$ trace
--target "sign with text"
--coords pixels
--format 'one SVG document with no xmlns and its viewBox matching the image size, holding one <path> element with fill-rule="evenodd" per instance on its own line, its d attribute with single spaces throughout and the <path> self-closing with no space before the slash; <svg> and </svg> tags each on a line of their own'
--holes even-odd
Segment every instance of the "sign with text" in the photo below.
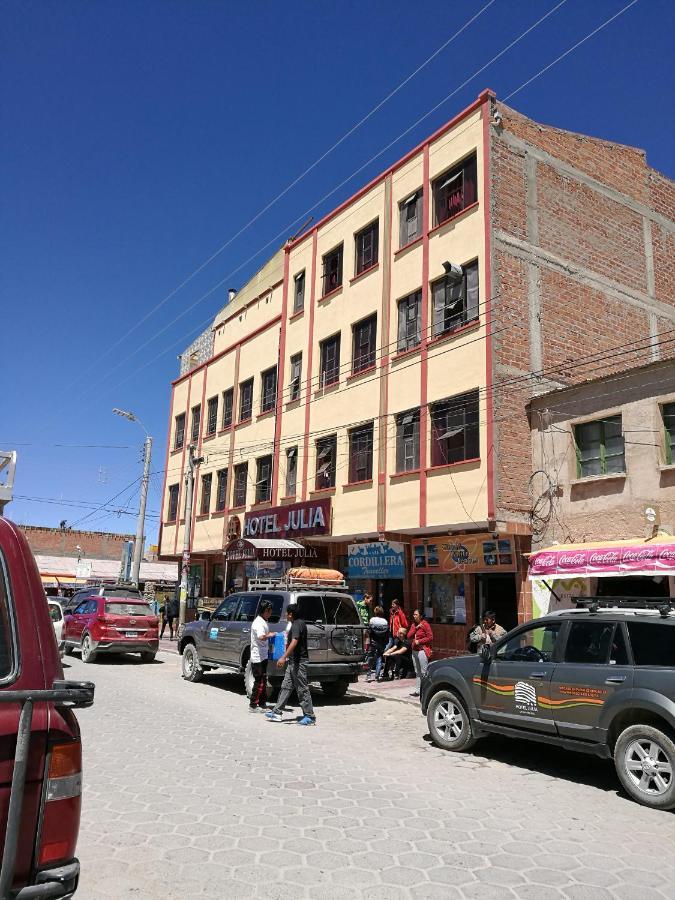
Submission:
<svg viewBox="0 0 675 900">
<path fill-rule="evenodd" d="M 511 538 L 507 537 L 493 538 L 491 534 L 472 534 L 444 536 L 413 541 L 414 572 L 421 574 L 432 574 L 436 572 L 455 572 L 459 573 L 486 572 L 514 572 L 517 566 Z"/>
<path fill-rule="evenodd" d="M 404 579 L 404 544 L 383 541 L 370 543 L 354 544 L 348 545 L 348 577 L 356 579 L 370 578 L 383 580 L 388 579 Z"/>
<path fill-rule="evenodd" d="M 242 538 L 290 538 L 329 534 L 331 530 L 331 500 L 329 498 L 293 504 L 287 506 L 275 507 L 262 511 L 252 511 L 245 514 Z"/>
</svg>

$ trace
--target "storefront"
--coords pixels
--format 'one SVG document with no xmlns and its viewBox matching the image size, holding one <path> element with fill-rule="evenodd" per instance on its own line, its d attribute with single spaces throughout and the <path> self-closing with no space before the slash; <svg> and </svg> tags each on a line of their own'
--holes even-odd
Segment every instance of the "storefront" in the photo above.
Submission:
<svg viewBox="0 0 675 900">
<path fill-rule="evenodd" d="M 346 577 L 351 593 L 358 597 L 370 591 L 377 602 L 388 613 L 392 600 L 397 599 L 403 605 L 404 601 L 405 547 L 402 543 L 387 541 L 379 541 L 366 543 L 349 544 L 347 548 L 347 557 L 338 568 Z"/>
<path fill-rule="evenodd" d="M 511 535 L 474 534 L 441 536 L 413 540 L 411 548 L 415 592 L 434 631 L 434 649 L 441 655 L 452 655 L 465 652 L 467 633 L 481 617 L 486 608 L 496 611 L 498 623 L 509 629 L 518 623 L 518 597 L 516 549 Z"/>
<path fill-rule="evenodd" d="M 315 566 L 325 565 L 326 559 L 325 551 L 321 548 L 303 545 L 296 541 L 282 538 L 242 538 L 231 541 L 224 551 L 225 569 L 225 581 L 228 591 L 246 589 L 250 578 L 267 579 L 280 579 L 289 568 L 302 565 Z"/>
<path fill-rule="evenodd" d="M 573 607 L 575 596 L 622 596 L 660 598 L 675 597 L 675 536 L 660 535 L 646 540 L 637 538 L 629 540 L 558 545 L 530 554 L 528 576 L 532 585 L 533 616 L 540 616 L 554 610 Z"/>
</svg>

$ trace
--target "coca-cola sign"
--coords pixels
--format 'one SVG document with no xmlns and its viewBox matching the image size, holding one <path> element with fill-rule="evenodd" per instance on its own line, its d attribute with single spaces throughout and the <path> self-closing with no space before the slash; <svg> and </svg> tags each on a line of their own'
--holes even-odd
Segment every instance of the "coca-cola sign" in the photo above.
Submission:
<svg viewBox="0 0 675 900">
<path fill-rule="evenodd" d="M 538 577 L 602 576 L 628 574 L 675 574 L 675 540 L 668 544 L 627 544 L 597 548 L 563 548 L 559 550 L 551 548 L 534 553 L 530 556 L 529 574 L 532 579 Z"/>
</svg>

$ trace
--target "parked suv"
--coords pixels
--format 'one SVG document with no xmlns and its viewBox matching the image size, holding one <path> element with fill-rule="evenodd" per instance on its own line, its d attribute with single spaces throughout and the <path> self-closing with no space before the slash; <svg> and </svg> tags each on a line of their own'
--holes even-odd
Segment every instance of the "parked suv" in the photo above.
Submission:
<svg viewBox="0 0 675 900">
<path fill-rule="evenodd" d="M 325 694 L 332 697 L 342 697 L 364 668 L 365 652 L 365 632 L 354 600 L 349 594 L 335 590 L 307 587 L 288 590 L 249 591 L 228 595 L 211 616 L 186 625 L 179 639 L 178 648 L 182 656 L 182 676 L 189 681 L 199 681 L 205 671 L 221 668 L 244 674 L 247 695 L 252 694 L 253 676 L 250 660 L 250 630 L 261 601 L 269 601 L 274 608 L 269 623 L 271 631 L 284 631 L 286 626 L 286 609 L 292 602 L 298 606 L 298 617 L 306 621 L 308 632 L 308 679 L 312 682 L 319 682 Z M 268 666 L 268 678 L 270 697 L 279 691 L 283 675 L 281 671 Z"/>
<path fill-rule="evenodd" d="M 646 806 L 667 810 L 675 807 L 675 601 L 649 601 L 626 598 L 589 598 L 578 601 L 578 609 L 561 611 L 520 626 L 477 655 L 440 660 L 430 665 L 421 690 L 421 704 L 434 742 L 443 749 L 466 751 L 480 738 L 492 732 L 537 741 L 613 759 L 619 779 L 632 798 Z"/>
<path fill-rule="evenodd" d="M 65 654 L 71 654 L 79 648 L 83 662 L 92 664 L 100 653 L 113 653 L 128 652 L 139 653 L 144 662 L 153 662 L 159 646 L 158 618 L 148 603 L 134 597 L 106 596 L 93 595 L 85 599 L 71 612 L 65 615 L 63 635 Z"/>
<path fill-rule="evenodd" d="M 95 687 L 90 683 L 65 681 L 48 606 L 33 554 L 21 530 L 0 516 L 0 897 L 21 900 L 32 898 L 71 898 L 79 880 L 79 863 L 75 855 L 80 819 L 82 772 L 82 752 L 79 727 L 72 708 L 92 705 Z"/>
</svg>

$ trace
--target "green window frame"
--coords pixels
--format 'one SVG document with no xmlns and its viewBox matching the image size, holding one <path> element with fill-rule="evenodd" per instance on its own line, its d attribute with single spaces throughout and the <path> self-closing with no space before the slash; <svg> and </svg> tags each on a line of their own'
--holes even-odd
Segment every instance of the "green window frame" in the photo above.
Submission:
<svg viewBox="0 0 675 900">
<path fill-rule="evenodd" d="M 574 434 L 577 465 L 577 477 L 580 478 L 625 473 L 625 450 L 621 414 L 575 425 Z"/>
<path fill-rule="evenodd" d="M 661 408 L 664 432 L 664 441 L 665 459 L 666 465 L 672 465 L 675 461 L 675 402 L 664 404 Z"/>
</svg>

